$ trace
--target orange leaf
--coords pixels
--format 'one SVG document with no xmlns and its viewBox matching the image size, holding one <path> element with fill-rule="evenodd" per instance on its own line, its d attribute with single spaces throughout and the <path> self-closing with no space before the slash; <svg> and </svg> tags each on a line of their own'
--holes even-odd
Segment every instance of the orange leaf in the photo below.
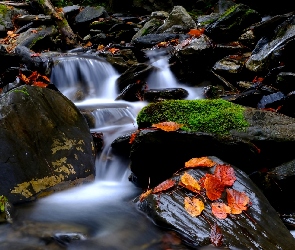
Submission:
<svg viewBox="0 0 295 250">
<path fill-rule="evenodd" d="M 42 55 L 39 53 L 35 53 L 31 54 L 31 57 L 40 57 Z"/>
<path fill-rule="evenodd" d="M 216 169 L 215 167 L 214 175 L 218 178 L 219 178 L 223 185 L 229 187 L 233 185 L 236 179 L 235 172 L 234 174 L 234 169 L 229 165 L 217 165 Z"/>
<path fill-rule="evenodd" d="M 107 49 L 113 54 L 114 54 L 120 50 L 115 48 L 109 48 L 111 49 Z"/>
<path fill-rule="evenodd" d="M 169 44 L 169 42 L 161 42 L 156 45 L 159 47 L 167 47 Z"/>
<path fill-rule="evenodd" d="M 244 192 L 240 192 L 234 189 L 226 189 L 227 194 L 227 198 L 228 204 L 231 209 L 231 213 L 234 214 L 240 214 L 243 212 L 241 211 L 247 210 L 247 206 L 250 201 L 249 197 Z"/>
<path fill-rule="evenodd" d="M 129 142 L 129 144 L 132 144 L 134 141 L 139 131 L 138 129 L 136 132 L 135 130 L 135 132 L 131 134 Z"/>
<path fill-rule="evenodd" d="M 39 76 L 38 72 L 36 71 L 32 72 L 32 73 L 28 78 L 31 82 L 34 81 L 36 81 Z"/>
<path fill-rule="evenodd" d="M 50 79 L 46 76 L 42 75 L 38 75 L 42 78 L 44 78 L 42 79 L 48 82 L 50 82 Z"/>
<path fill-rule="evenodd" d="M 222 246 L 223 242 L 223 235 L 220 228 L 216 225 L 218 224 L 214 224 L 212 228 L 211 227 L 210 237 L 211 243 L 216 247 L 218 247 Z"/>
<path fill-rule="evenodd" d="M 153 189 L 153 193 L 157 193 L 165 191 L 171 188 L 175 185 L 175 180 L 169 179 L 161 183 Z"/>
<path fill-rule="evenodd" d="M 100 44 L 99 46 L 98 44 L 97 50 L 102 50 L 106 47 L 104 45 Z"/>
<path fill-rule="evenodd" d="M 139 198 L 140 202 L 142 202 L 148 195 L 152 193 L 152 189 L 148 189 L 147 191 L 141 194 Z"/>
<path fill-rule="evenodd" d="M 213 167 L 216 163 L 207 157 L 203 157 L 199 158 L 193 158 L 186 162 L 185 163 L 185 167 L 188 168 L 205 167 Z"/>
<path fill-rule="evenodd" d="M 219 199 L 221 197 L 222 193 L 224 190 L 224 186 L 219 179 L 215 176 L 211 174 L 207 174 L 204 183 L 204 187 L 206 190 L 206 194 L 207 196 L 211 201 Z"/>
<path fill-rule="evenodd" d="M 184 124 L 180 124 L 173 122 L 161 122 L 163 123 L 152 124 L 152 127 L 156 127 L 157 128 L 163 130 L 167 132 L 175 131 L 184 126 L 182 125 Z"/>
<path fill-rule="evenodd" d="M 91 47 L 92 45 L 92 44 L 89 40 L 85 45 L 85 47 Z"/>
<path fill-rule="evenodd" d="M 205 29 L 203 28 L 199 29 L 191 29 L 187 34 L 195 37 L 199 37 L 204 33 Z"/>
<path fill-rule="evenodd" d="M 41 87 L 45 88 L 49 85 L 48 84 L 38 81 L 37 81 L 33 83 L 32 86 Z"/>
<path fill-rule="evenodd" d="M 199 192 L 201 188 L 198 182 L 194 177 L 187 173 L 184 173 L 181 177 L 179 184 L 180 185 L 193 192 L 198 193 L 200 193 Z"/>
<path fill-rule="evenodd" d="M 27 84 L 30 84 L 30 81 L 24 74 L 20 73 L 19 76 L 20 80 Z"/>
<path fill-rule="evenodd" d="M 197 198 L 194 198 L 190 199 L 189 197 L 185 197 L 184 202 L 184 207 L 187 212 L 193 217 L 199 216 L 201 214 L 205 207 L 203 201 Z"/>
<path fill-rule="evenodd" d="M 224 203 L 220 203 L 214 202 L 216 203 L 212 203 L 211 206 L 212 212 L 215 217 L 219 219 L 225 219 L 227 216 L 227 214 L 231 213 L 231 208 L 225 204 Z"/>
<path fill-rule="evenodd" d="M 15 33 L 12 31 L 7 31 L 7 35 L 10 36 Z"/>
</svg>

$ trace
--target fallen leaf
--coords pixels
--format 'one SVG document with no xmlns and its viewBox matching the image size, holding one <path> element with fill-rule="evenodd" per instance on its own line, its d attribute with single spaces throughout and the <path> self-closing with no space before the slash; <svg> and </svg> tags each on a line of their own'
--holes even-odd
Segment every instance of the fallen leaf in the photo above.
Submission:
<svg viewBox="0 0 295 250">
<path fill-rule="evenodd" d="M 201 29 L 191 29 L 187 34 L 195 37 L 199 37 L 200 36 L 204 33 L 205 29 L 203 28 L 199 28 Z"/>
<path fill-rule="evenodd" d="M 49 85 L 48 84 L 38 81 L 37 81 L 33 83 L 32 86 L 41 87 L 45 88 Z"/>
<path fill-rule="evenodd" d="M 178 130 L 179 128 L 183 127 L 183 124 L 179 124 L 175 122 L 160 122 L 162 123 L 152 124 L 152 127 L 155 127 L 164 131 L 169 132 Z"/>
<path fill-rule="evenodd" d="M 114 54 L 120 50 L 115 48 L 109 48 L 111 49 L 107 49 L 113 54 Z"/>
<path fill-rule="evenodd" d="M 175 180 L 169 179 L 161 183 L 153 189 L 153 193 L 157 193 L 165 191 L 173 187 L 174 187 L 175 183 Z"/>
<path fill-rule="evenodd" d="M 212 201 L 219 199 L 221 197 L 222 193 L 224 190 L 224 186 L 219 179 L 215 176 L 211 174 L 207 174 L 205 179 L 204 182 L 204 187 L 206 190 L 206 194 L 208 198 Z"/>
<path fill-rule="evenodd" d="M 106 47 L 104 45 L 100 44 L 99 46 L 98 44 L 97 50 L 102 50 Z"/>
<path fill-rule="evenodd" d="M 139 131 L 140 130 L 138 130 L 134 132 L 130 135 L 129 144 L 132 144 L 134 141 Z"/>
<path fill-rule="evenodd" d="M 31 57 L 40 57 L 42 55 L 39 53 L 35 53 L 31 54 Z"/>
<path fill-rule="evenodd" d="M 148 195 L 152 193 L 152 189 L 148 189 L 147 191 L 141 194 L 139 198 L 140 202 L 142 202 Z"/>
<path fill-rule="evenodd" d="M 170 42 L 161 42 L 156 45 L 159 47 L 168 47 L 169 43 Z"/>
<path fill-rule="evenodd" d="M 199 216 L 201 214 L 205 207 L 203 201 L 197 198 L 194 198 L 190 199 L 189 197 L 185 197 L 184 202 L 184 207 L 187 212 L 193 217 Z"/>
<path fill-rule="evenodd" d="M 185 167 L 188 168 L 206 167 L 213 167 L 216 163 L 207 157 L 202 157 L 198 158 L 193 158 L 186 162 L 185 163 Z"/>
<path fill-rule="evenodd" d="M 85 47 L 91 47 L 92 45 L 92 44 L 89 40 L 85 45 Z"/>
<path fill-rule="evenodd" d="M 30 81 L 24 74 L 20 73 L 19 75 L 19 79 L 25 83 L 26 84 L 30 84 Z"/>
<path fill-rule="evenodd" d="M 229 187 L 233 185 L 236 179 L 235 172 L 234 174 L 234 169 L 229 165 L 217 165 L 216 169 L 215 167 L 214 175 L 218 178 L 219 178 L 221 182 L 224 186 L 228 186 Z"/>
<path fill-rule="evenodd" d="M 198 182 L 194 177 L 187 173 L 185 173 L 181 176 L 179 184 L 180 185 L 193 192 L 198 193 L 200 193 L 199 192 L 201 188 Z"/>
<path fill-rule="evenodd" d="M 212 203 L 211 206 L 212 212 L 215 217 L 219 219 L 224 219 L 228 216 L 226 215 L 231 213 L 231 208 L 224 203 L 220 203 L 214 202 L 216 203 Z"/>
<path fill-rule="evenodd" d="M 223 242 L 223 235 L 220 228 L 216 225 L 218 224 L 214 224 L 212 228 L 211 229 L 210 236 L 210 240 L 212 244 L 216 247 L 218 247 L 222 246 Z"/>
<path fill-rule="evenodd" d="M 241 214 L 243 210 L 244 211 L 247 210 L 247 205 L 249 204 L 250 200 L 246 193 L 237 191 L 238 190 L 232 189 L 226 189 L 228 205 L 231 209 L 231 213 L 234 214 Z"/>
</svg>

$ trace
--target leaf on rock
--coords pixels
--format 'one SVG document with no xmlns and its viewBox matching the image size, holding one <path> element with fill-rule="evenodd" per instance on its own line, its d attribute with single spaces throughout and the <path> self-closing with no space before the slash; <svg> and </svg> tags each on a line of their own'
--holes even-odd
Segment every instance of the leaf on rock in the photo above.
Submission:
<svg viewBox="0 0 295 250">
<path fill-rule="evenodd" d="M 213 167 L 216 163 L 207 157 L 202 157 L 198 158 L 193 158 L 186 162 L 185 163 L 185 167 L 188 168 L 206 167 Z"/>
<path fill-rule="evenodd" d="M 48 84 L 38 81 L 36 81 L 31 85 L 33 86 L 46 88 L 48 85 Z"/>
<path fill-rule="evenodd" d="M 129 144 L 132 144 L 134 141 L 139 131 L 140 130 L 138 130 L 134 132 L 130 135 Z"/>
<path fill-rule="evenodd" d="M 201 188 L 198 182 L 194 177 L 187 173 L 184 173 L 181 177 L 179 184 L 180 185 L 193 192 L 198 193 L 200 193 L 199 192 Z"/>
<path fill-rule="evenodd" d="M 199 216 L 201 214 L 205 207 L 203 201 L 197 198 L 193 198 L 185 197 L 184 202 L 184 207 L 187 212 L 193 217 Z"/>
<path fill-rule="evenodd" d="M 206 190 L 206 194 L 208 198 L 212 201 L 219 199 L 221 197 L 222 193 L 224 190 L 224 186 L 220 180 L 215 176 L 211 174 L 207 174 L 204 183 L 204 187 Z"/>
<path fill-rule="evenodd" d="M 141 194 L 139 198 L 140 202 L 142 202 L 148 195 L 152 193 L 152 189 L 148 189 L 147 191 Z"/>
<path fill-rule="evenodd" d="M 221 203 L 215 202 L 211 204 L 211 206 L 212 212 L 215 217 L 219 219 L 224 219 L 228 216 L 226 215 L 231 213 L 231 208 L 224 203 Z"/>
<path fill-rule="evenodd" d="M 219 247 L 222 246 L 223 242 L 223 235 L 220 228 L 216 225 L 218 224 L 214 224 L 212 228 L 211 229 L 210 238 L 211 242 L 215 247 Z"/>
<path fill-rule="evenodd" d="M 247 205 L 249 204 L 250 200 L 246 193 L 237 191 L 238 190 L 232 189 L 226 189 L 227 195 L 228 206 L 231 208 L 231 213 L 234 214 L 240 214 L 243 212 L 241 211 L 247 210 Z"/>
<path fill-rule="evenodd" d="M 234 169 L 229 165 L 217 165 L 216 169 L 215 167 L 214 175 L 218 178 L 219 178 L 223 185 L 229 187 L 233 185 L 236 179 L 235 172 L 234 174 Z"/>
<path fill-rule="evenodd" d="M 175 122 L 160 122 L 162 123 L 152 124 L 152 127 L 156 127 L 156 128 L 166 131 L 166 132 L 175 131 L 184 126 L 182 125 L 184 124 L 179 124 Z"/>
<path fill-rule="evenodd" d="M 191 36 L 198 37 L 199 37 L 204 33 L 205 29 L 203 28 L 199 28 L 201 29 L 191 29 L 187 34 Z"/>
<path fill-rule="evenodd" d="M 173 187 L 174 187 L 175 183 L 175 180 L 169 179 L 161 183 L 153 189 L 153 193 L 157 193 L 165 191 Z"/>
</svg>

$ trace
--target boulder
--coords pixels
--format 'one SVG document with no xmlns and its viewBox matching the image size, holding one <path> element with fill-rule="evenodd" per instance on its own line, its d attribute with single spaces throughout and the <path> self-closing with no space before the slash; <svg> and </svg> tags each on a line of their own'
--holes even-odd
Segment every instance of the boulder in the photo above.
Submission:
<svg viewBox="0 0 295 250">
<path fill-rule="evenodd" d="M 0 100 L 1 104 L 0 112 L 1 116 L 0 125 L 1 150 L 0 163 L 0 194 L 6 196 L 10 202 L 14 204 L 35 199 L 40 196 L 84 182 L 93 180 L 95 174 L 94 159 L 94 149 L 92 137 L 85 119 L 72 102 L 58 92 L 49 89 L 29 86 L 21 86 L 10 91 L 3 96 Z"/>
<path fill-rule="evenodd" d="M 152 219 L 159 226 L 177 231 L 187 243 L 195 248 L 212 244 L 216 246 L 234 249 L 294 249 L 295 240 L 289 231 L 284 225 L 273 208 L 259 189 L 249 178 L 245 173 L 231 165 L 234 170 L 236 180 L 231 187 L 229 187 L 222 191 L 221 196 L 218 200 L 208 199 L 208 188 L 206 192 L 202 186 L 200 192 L 193 192 L 179 184 L 180 180 L 184 173 L 188 174 L 198 181 L 206 174 L 214 172 L 215 167 L 211 168 L 195 168 L 190 170 L 179 172 L 169 179 L 174 185 L 159 186 L 158 190 L 154 189 L 149 194 L 141 196 L 137 203 L 138 207 Z M 211 206 L 213 202 L 217 202 L 230 205 L 228 198 L 228 190 L 234 190 L 242 193 L 241 200 L 243 195 L 248 196 L 249 200 L 248 206 L 242 211 L 234 211 L 233 208 L 226 218 L 218 218 L 213 214 Z M 191 215 L 194 210 L 186 209 L 185 200 L 188 200 L 197 198 L 203 202 L 204 208 L 200 215 L 195 214 Z M 218 164 L 228 164 L 215 157 L 209 158 Z"/>
</svg>

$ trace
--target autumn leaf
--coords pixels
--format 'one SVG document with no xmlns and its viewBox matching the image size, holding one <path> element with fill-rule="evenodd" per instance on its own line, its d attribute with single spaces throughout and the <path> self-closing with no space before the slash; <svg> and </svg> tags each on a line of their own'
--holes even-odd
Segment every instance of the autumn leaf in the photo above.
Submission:
<svg viewBox="0 0 295 250">
<path fill-rule="evenodd" d="M 155 127 L 164 131 L 169 132 L 178 130 L 179 128 L 183 127 L 183 124 L 179 124 L 175 122 L 160 122 L 162 123 L 152 124 L 152 127 Z"/>
<path fill-rule="evenodd" d="M 161 42 L 156 45 L 159 47 L 168 47 L 169 43 L 170 42 Z"/>
<path fill-rule="evenodd" d="M 188 168 L 206 167 L 213 167 L 216 163 L 207 157 L 202 157 L 198 158 L 193 158 L 186 162 L 185 163 L 185 167 Z"/>
<path fill-rule="evenodd" d="M 85 45 L 85 47 L 91 47 L 92 45 L 92 44 L 89 40 Z"/>
<path fill-rule="evenodd" d="M 173 187 L 174 187 L 175 183 L 175 180 L 169 179 L 161 183 L 153 189 L 153 193 L 155 193 L 153 194 L 165 191 Z"/>
<path fill-rule="evenodd" d="M 139 198 L 140 202 L 142 202 L 148 195 L 152 193 L 153 190 L 152 189 L 148 189 L 147 191 L 141 194 Z"/>
<path fill-rule="evenodd" d="M 234 214 L 241 214 L 243 210 L 244 211 L 247 210 L 247 205 L 249 204 L 250 200 L 246 193 L 237 191 L 238 190 L 232 189 L 226 189 L 228 205 L 231 209 L 231 213 Z"/>
<path fill-rule="evenodd" d="M 234 174 L 234 169 L 229 165 L 217 165 L 216 169 L 215 167 L 214 175 L 218 178 L 219 178 L 221 182 L 224 186 L 228 186 L 229 187 L 233 185 L 236 179 L 235 172 Z"/>
<path fill-rule="evenodd" d="M 231 213 L 231 208 L 224 203 L 220 203 L 216 202 L 214 203 L 212 203 L 211 206 L 212 212 L 215 217 L 219 219 L 225 219 L 227 216 L 227 214 Z"/>
<path fill-rule="evenodd" d="M 113 54 L 114 54 L 119 51 L 119 49 L 113 48 L 109 48 L 108 50 Z"/>
<path fill-rule="evenodd" d="M 187 34 L 191 36 L 198 37 L 199 37 L 204 33 L 205 29 L 203 28 L 199 28 L 201 29 L 191 29 Z"/>
<path fill-rule="evenodd" d="M 132 144 L 134 141 L 139 131 L 140 130 L 138 130 L 134 132 L 130 135 L 129 144 Z"/>
<path fill-rule="evenodd" d="M 36 71 L 32 72 L 32 74 L 27 78 L 31 81 L 29 82 L 36 81 L 39 76 L 38 72 Z"/>
<path fill-rule="evenodd" d="M 39 53 L 34 53 L 29 56 L 33 57 L 40 57 L 42 55 Z"/>
<path fill-rule="evenodd" d="M 193 192 L 197 193 L 199 192 L 201 188 L 198 182 L 194 177 L 187 173 L 185 173 L 181 176 L 179 184 L 180 185 Z"/>
<path fill-rule="evenodd" d="M 197 198 L 194 198 L 190 199 L 189 197 L 185 197 L 184 202 L 184 207 L 187 212 L 193 217 L 199 216 L 201 214 L 205 207 L 203 201 Z"/>
<path fill-rule="evenodd" d="M 211 229 L 210 236 L 210 240 L 212 244 L 216 247 L 218 247 L 222 246 L 223 242 L 223 235 L 220 228 L 216 225 L 218 224 L 214 224 Z"/>
<path fill-rule="evenodd" d="M 206 190 L 206 194 L 208 198 L 212 201 L 219 199 L 221 197 L 222 193 L 224 190 L 224 186 L 220 180 L 216 176 L 211 174 L 207 174 L 205 179 L 204 182 L 204 187 Z"/>
<path fill-rule="evenodd" d="M 37 81 L 33 83 L 32 86 L 41 87 L 45 88 L 49 85 L 48 84 L 38 81 Z"/>
<path fill-rule="evenodd" d="M 25 83 L 26 84 L 30 84 L 30 81 L 24 74 L 20 73 L 19 75 L 19 79 Z"/>
<path fill-rule="evenodd" d="M 102 50 L 106 47 L 104 45 L 100 44 L 99 46 L 98 44 L 97 50 Z"/>
</svg>

